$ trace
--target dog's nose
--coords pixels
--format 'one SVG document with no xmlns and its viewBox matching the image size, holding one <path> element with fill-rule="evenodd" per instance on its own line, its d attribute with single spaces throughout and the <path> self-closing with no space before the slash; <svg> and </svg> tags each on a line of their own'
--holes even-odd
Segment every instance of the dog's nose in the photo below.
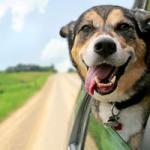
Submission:
<svg viewBox="0 0 150 150">
<path fill-rule="evenodd" d="M 113 40 L 109 39 L 102 39 L 96 43 L 94 49 L 95 52 L 103 57 L 105 57 L 105 58 L 116 52 L 116 45 Z"/>
</svg>

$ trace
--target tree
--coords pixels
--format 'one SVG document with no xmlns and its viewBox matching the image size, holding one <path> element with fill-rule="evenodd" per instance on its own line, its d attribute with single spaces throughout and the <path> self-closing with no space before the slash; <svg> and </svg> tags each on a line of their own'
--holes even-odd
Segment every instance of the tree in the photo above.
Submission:
<svg viewBox="0 0 150 150">
<path fill-rule="evenodd" d="M 75 69 L 74 68 L 70 68 L 69 67 L 68 72 L 71 73 L 75 72 Z"/>
</svg>

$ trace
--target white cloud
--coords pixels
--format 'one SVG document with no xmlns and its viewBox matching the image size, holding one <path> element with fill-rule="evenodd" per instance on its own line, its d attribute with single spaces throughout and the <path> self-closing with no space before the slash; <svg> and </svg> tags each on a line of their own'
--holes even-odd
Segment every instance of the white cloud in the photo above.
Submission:
<svg viewBox="0 0 150 150">
<path fill-rule="evenodd" d="M 31 12 L 36 11 L 42 13 L 44 13 L 46 8 L 48 4 L 48 0 L 2 0 L 4 1 L 0 1 L 0 19 L 1 19 L 5 16 L 7 12 L 10 12 L 12 17 L 12 27 L 15 31 L 19 32 L 22 31 L 23 27 L 24 27 L 24 23 L 27 17 Z"/>
<path fill-rule="evenodd" d="M 2 18 L 5 14 L 7 10 L 7 7 L 5 5 L 1 4 L 0 4 L 0 18 Z"/>
<path fill-rule="evenodd" d="M 47 44 L 42 51 L 41 58 L 41 59 L 46 61 L 47 60 L 55 60 L 59 61 L 60 60 L 66 56 L 66 52 L 68 51 L 67 42 L 65 40 L 61 39 L 53 38 L 55 39 L 50 39 L 50 40 Z"/>
<path fill-rule="evenodd" d="M 70 61 L 69 56 L 68 48 L 66 40 L 61 39 L 57 38 L 53 38 L 55 39 L 50 39 L 50 40 L 45 47 L 41 52 L 41 59 L 44 64 L 53 64 L 51 63 L 55 64 L 56 68 L 61 72 L 64 72 L 65 71 L 72 66 Z"/>
</svg>

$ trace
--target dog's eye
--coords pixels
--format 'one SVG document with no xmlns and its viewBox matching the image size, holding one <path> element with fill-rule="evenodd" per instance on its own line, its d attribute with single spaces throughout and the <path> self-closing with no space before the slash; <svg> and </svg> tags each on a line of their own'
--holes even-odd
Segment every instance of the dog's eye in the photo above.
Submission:
<svg viewBox="0 0 150 150">
<path fill-rule="evenodd" d="M 132 26 L 126 23 L 122 23 L 117 26 L 117 30 L 124 30 L 124 31 L 128 30 L 132 28 Z"/>
<path fill-rule="evenodd" d="M 89 25 L 85 25 L 79 30 L 87 34 L 91 33 L 93 28 L 91 28 L 93 27 Z"/>
</svg>

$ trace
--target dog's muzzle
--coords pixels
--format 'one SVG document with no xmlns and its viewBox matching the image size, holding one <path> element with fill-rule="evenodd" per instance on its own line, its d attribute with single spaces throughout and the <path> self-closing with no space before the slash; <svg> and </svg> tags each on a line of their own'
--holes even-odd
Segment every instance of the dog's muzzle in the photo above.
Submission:
<svg viewBox="0 0 150 150">
<path fill-rule="evenodd" d="M 124 73 L 126 68 L 132 57 L 133 49 L 131 48 L 125 49 L 127 50 L 123 49 L 122 48 L 119 42 L 116 38 L 111 37 L 108 35 L 101 35 L 101 36 L 96 39 L 95 39 L 89 43 L 89 45 L 86 50 L 86 54 L 85 52 L 83 56 L 83 61 L 87 68 L 87 73 L 85 81 L 85 87 L 87 91 L 90 95 L 93 95 L 95 91 L 100 94 L 103 95 L 109 94 L 113 92 L 116 88 L 119 80 Z"/>
</svg>

